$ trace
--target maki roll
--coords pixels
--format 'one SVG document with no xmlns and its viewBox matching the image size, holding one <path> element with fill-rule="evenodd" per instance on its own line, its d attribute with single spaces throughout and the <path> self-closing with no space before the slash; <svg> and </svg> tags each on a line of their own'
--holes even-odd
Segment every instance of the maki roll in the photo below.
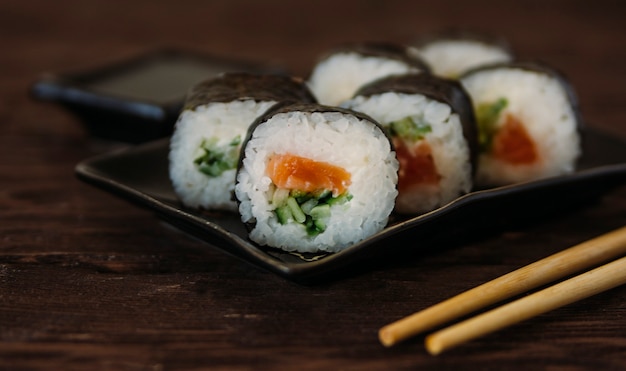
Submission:
<svg viewBox="0 0 626 371">
<path fill-rule="evenodd" d="M 472 105 L 469 96 L 458 82 L 441 78 L 428 74 L 413 74 L 382 78 L 363 87 L 356 93 L 354 98 L 345 102 L 342 106 L 362 112 L 374 118 L 387 130 L 392 139 L 400 165 L 398 186 L 399 192 L 396 202 L 395 210 L 400 213 L 421 213 L 430 211 L 445 204 L 472 190 L 477 148 L 477 137 Z"/>
<path fill-rule="evenodd" d="M 236 203 L 232 198 L 236 169 L 239 158 L 240 146 L 250 125 L 258 117 L 278 102 L 291 101 L 314 102 L 314 98 L 304 83 L 291 77 L 275 75 L 257 75 L 245 73 L 227 73 L 201 82 L 192 88 L 177 121 L 170 141 L 169 164 L 169 173 L 174 191 L 183 204 L 187 207 L 236 211 Z"/>
<path fill-rule="evenodd" d="M 508 43 L 504 39 L 482 34 L 464 31 L 449 31 L 423 37 L 414 44 L 417 55 L 428 64 L 432 73 L 439 76 L 450 78 L 457 78 L 462 74 L 470 69 L 489 64 L 508 62 L 513 61 L 513 54 Z"/>
<path fill-rule="evenodd" d="M 428 71 L 427 65 L 406 46 L 390 43 L 355 43 L 342 45 L 328 52 L 322 56 L 314 67 L 308 80 L 309 87 L 321 104 L 337 106 L 343 101 L 352 97 L 356 90 L 365 84 L 379 78 L 395 74 L 415 73 Z"/>
<path fill-rule="evenodd" d="M 582 124 L 574 91 L 563 75 L 543 64 L 522 62 L 486 66 L 470 71 L 461 77 L 461 82 L 472 98 L 479 132 L 479 161 L 476 181 L 482 187 L 502 185 L 539 179 L 574 172 L 581 150 L 580 128 Z"/>
<path fill-rule="evenodd" d="M 393 209 L 396 196 L 398 163 L 389 138 L 375 121 L 365 115 L 345 109 L 314 104 L 282 104 L 276 106 L 256 121 L 251 128 L 242 149 L 241 161 L 236 178 L 235 192 L 242 221 L 248 226 L 250 239 L 257 243 L 289 251 L 308 252 L 337 252 L 384 229 Z"/>
</svg>

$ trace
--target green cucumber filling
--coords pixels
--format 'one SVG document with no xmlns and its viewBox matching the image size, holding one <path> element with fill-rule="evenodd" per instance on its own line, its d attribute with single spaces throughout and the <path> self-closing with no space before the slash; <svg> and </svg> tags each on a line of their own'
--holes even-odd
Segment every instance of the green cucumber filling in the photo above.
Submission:
<svg viewBox="0 0 626 371">
<path fill-rule="evenodd" d="M 426 135 L 432 131 L 431 125 L 421 116 L 413 117 L 415 116 L 410 116 L 389 123 L 389 130 L 391 135 L 395 137 L 399 137 L 405 140 L 413 141 L 413 142 L 424 139 Z"/>
<path fill-rule="evenodd" d="M 490 149 L 497 130 L 496 126 L 504 109 L 508 106 L 508 102 L 506 98 L 500 98 L 493 102 L 483 103 L 477 106 L 476 111 L 476 118 L 478 129 L 478 137 L 479 147 L 481 152 L 486 152 Z"/>
<path fill-rule="evenodd" d="M 236 168 L 239 156 L 239 145 L 241 142 L 241 136 L 237 136 L 226 145 L 218 145 L 219 138 L 215 137 L 207 139 L 203 139 L 199 147 L 198 154 L 194 160 L 194 163 L 199 171 L 204 174 L 211 177 L 219 177 L 223 172 Z"/>
<path fill-rule="evenodd" d="M 295 222 L 304 226 L 309 236 L 315 236 L 325 231 L 330 214 L 330 206 L 343 204 L 349 201 L 353 197 L 346 192 L 335 197 L 330 190 L 323 190 L 318 192 L 310 193 L 296 190 L 280 189 L 275 190 L 272 196 L 271 202 L 275 207 L 274 213 L 281 224 L 285 224 Z"/>
</svg>

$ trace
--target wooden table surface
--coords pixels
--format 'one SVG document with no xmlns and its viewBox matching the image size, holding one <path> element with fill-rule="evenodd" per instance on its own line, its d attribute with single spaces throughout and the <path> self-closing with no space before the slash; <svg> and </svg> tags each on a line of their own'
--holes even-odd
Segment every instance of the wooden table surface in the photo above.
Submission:
<svg viewBox="0 0 626 371">
<path fill-rule="evenodd" d="M 520 58 L 540 59 L 566 73 L 578 93 L 581 111 L 589 125 L 626 139 L 626 6 L 621 1 L 429 1 L 319 1 L 297 4 L 285 1 L 69 1 L 4 0 L 0 2 L 0 305 L 0 369 L 129 370 L 229 369 L 348 370 L 437 369 L 626 370 L 626 287 L 620 287 L 475 340 L 435 357 L 425 352 L 422 335 L 389 349 L 381 346 L 376 336 L 379 327 L 555 252 L 626 224 L 626 188 L 622 185 L 590 203 L 520 224 L 505 225 L 476 236 L 345 272 L 339 279 L 308 285 L 299 284 L 244 263 L 165 224 L 152 213 L 75 179 L 74 166 L 80 161 L 121 145 L 90 137 L 81 121 L 57 105 L 33 99 L 29 94 L 31 84 L 45 72 L 62 72 L 101 66 L 156 47 L 168 46 L 279 64 L 301 77 L 307 74 L 318 54 L 343 41 L 381 40 L 408 43 L 420 35 L 451 27 L 479 30 L 507 38 Z"/>
</svg>

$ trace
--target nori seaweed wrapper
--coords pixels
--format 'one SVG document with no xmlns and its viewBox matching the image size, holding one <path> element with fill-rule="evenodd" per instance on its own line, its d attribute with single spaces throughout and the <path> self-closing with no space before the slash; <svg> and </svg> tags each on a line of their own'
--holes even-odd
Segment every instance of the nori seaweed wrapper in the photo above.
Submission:
<svg viewBox="0 0 626 371">
<path fill-rule="evenodd" d="M 242 152 L 240 158 L 243 159 L 245 144 L 251 137 L 256 127 L 278 114 L 290 112 L 303 112 L 310 113 L 321 112 L 319 113 L 334 112 L 355 116 L 356 118 L 368 121 L 380 128 L 381 130 L 388 138 L 393 149 L 393 145 L 385 129 L 374 119 L 366 114 L 349 109 L 340 107 L 323 105 L 312 102 L 282 102 L 274 105 L 266 112 L 255 120 L 250 126 L 246 137 L 242 146 Z"/>
<path fill-rule="evenodd" d="M 347 108 L 318 104 L 314 102 L 282 102 L 275 105 L 257 119 L 250 127 L 248 135 L 251 135 L 255 128 L 259 125 L 273 117 L 281 113 L 294 112 L 304 112 L 308 113 L 323 112 L 321 113 L 330 112 L 336 112 L 348 115 L 351 115 L 362 120 L 370 121 L 375 125 L 381 128 L 383 127 L 375 120 L 369 116 L 361 112 L 358 112 Z"/>
<path fill-rule="evenodd" d="M 268 74 L 234 73 L 225 73 L 197 84 L 190 90 L 182 110 L 192 110 L 199 106 L 215 102 L 226 103 L 239 100 L 272 101 L 281 102 L 316 102 L 316 99 L 302 80 L 291 76 Z"/>
<path fill-rule="evenodd" d="M 345 53 L 355 53 L 367 57 L 375 57 L 386 58 L 392 60 L 396 60 L 418 69 L 424 72 L 430 72 L 430 68 L 416 53 L 412 53 L 410 47 L 400 44 L 388 42 L 360 42 L 358 43 L 346 43 L 336 47 L 324 54 L 318 61 L 320 62 L 336 54 Z"/>
<path fill-rule="evenodd" d="M 472 102 L 470 96 L 459 82 L 429 74 L 420 73 L 414 74 L 397 75 L 379 79 L 367 84 L 362 87 L 355 93 L 354 97 L 359 96 L 369 97 L 389 92 L 412 95 L 417 94 L 422 95 L 430 99 L 438 101 L 447 105 L 451 108 L 454 113 L 458 114 L 461 122 L 463 134 L 469 145 L 470 153 L 470 161 L 472 165 L 473 171 L 475 171 L 478 153 L 478 132 Z"/>
</svg>

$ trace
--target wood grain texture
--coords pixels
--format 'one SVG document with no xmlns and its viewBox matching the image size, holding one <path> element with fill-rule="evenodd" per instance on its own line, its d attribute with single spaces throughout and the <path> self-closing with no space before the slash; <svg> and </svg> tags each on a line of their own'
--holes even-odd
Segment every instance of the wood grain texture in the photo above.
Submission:
<svg viewBox="0 0 626 371">
<path fill-rule="evenodd" d="M 55 105 L 34 101 L 28 94 L 30 86 L 42 73 L 84 69 L 119 60 L 156 46 L 169 45 L 237 57 L 279 62 L 304 77 L 320 52 L 343 41 L 375 39 L 406 41 L 419 34 L 453 26 L 477 28 L 507 37 L 520 57 L 543 60 L 563 70 L 576 88 L 587 123 L 626 138 L 626 42 L 623 18 L 626 6 L 618 1 L 522 1 L 513 3 L 487 0 L 460 3 L 450 0 L 419 4 L 413 1 L 360 1 L 291 3 L 279 1 L 139 1 L 127 2 L 62 0 L 56 1 L 0 1 L 0 72 L 2 79 L 0 86 L 0 369 L 130 370 L 231 369 L 355 369 L 362 370 L 415 369 L 521 369 L 620 370 L 626 367 L 626 287 L 617 288 L 476 340 L 434 358 L 426 353 L 421 336 L 393 348 L 383 348 L 376 337 L 379 327 L 546 256 L 626 224 L 626 188 L 621 187 L 593 203 L 556 215 L 483 233 L 433 249 L 386 260 L 346 273 L 342 279 L 308 286 L 295 284 L 236 260 L 164 224 L 148 212 L 76 180 L 72 168 L 81 160 L 120 146 L 89 137 L 80 121 Z"/>
</svg>

